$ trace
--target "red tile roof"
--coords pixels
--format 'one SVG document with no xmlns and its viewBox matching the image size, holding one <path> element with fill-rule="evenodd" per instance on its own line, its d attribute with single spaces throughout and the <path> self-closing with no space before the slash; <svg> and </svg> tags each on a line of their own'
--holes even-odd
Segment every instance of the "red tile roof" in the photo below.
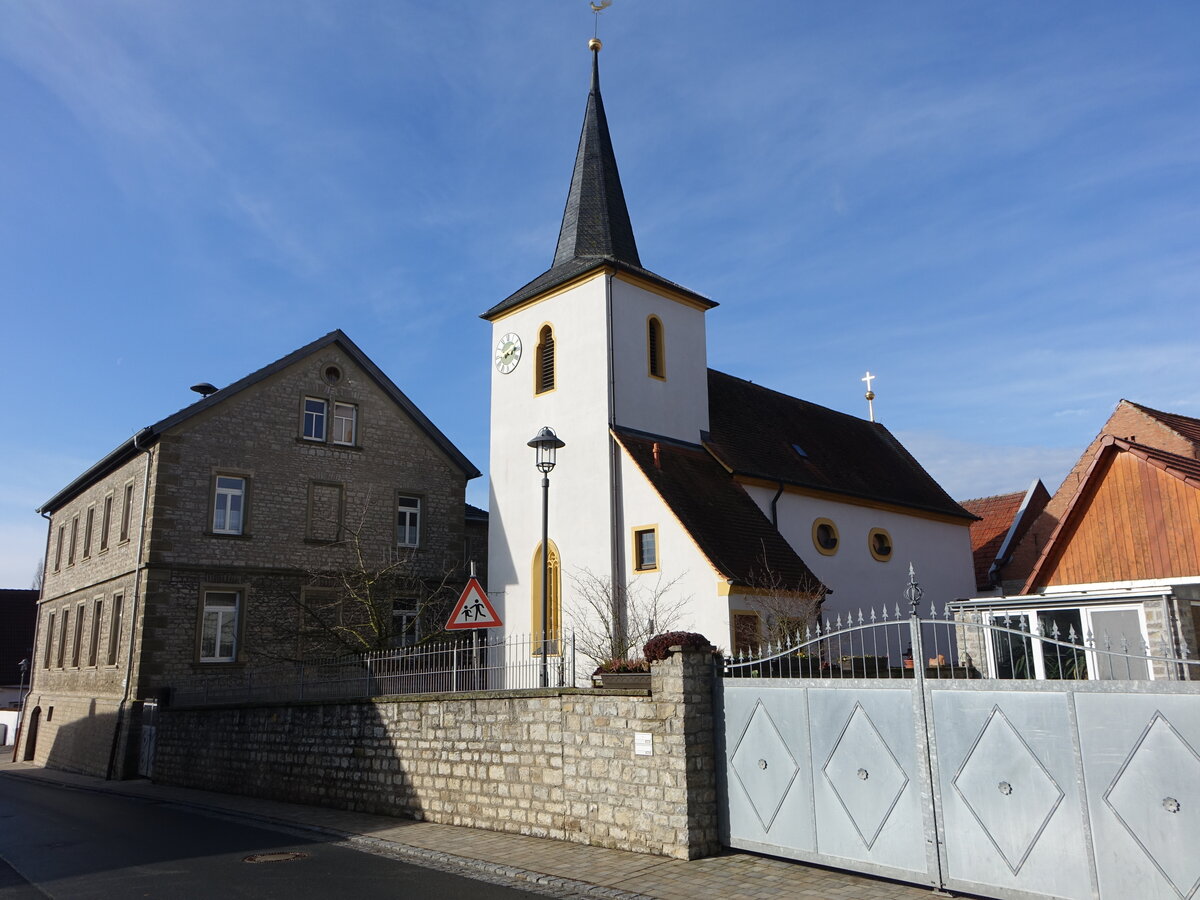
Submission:
<svg viewBox="0 0 1200 900">
<path fill-rule="evenodd" d="M 777 584 L 782 588 L 810 594 L 824 592 L 825 588 L 745 491 L 704 448 L 617 430 L 616 437 L 717 571 L 736 585 L 744 587 L 762 587 Z M 654 447 L 659 447 L 656 464 Z"/>
<path fill-rule="evenodd" d="M 977 589 L 982 590 L 990 589 L 989 571 L 999 552 L 1026 495 L 1024 490 L 1000 495 L 961 501 L 962 507 L 980 519 L 970 525 L 970 532 Z"/>
<path fill-rule="evenodd" d="M 1200 419 L 1193 418 L 1177 414 L 1160 411 L 1130 401 L 1126 401 L 1144 413 L 1156 419 L 1181 436 L 1195 444 L 1200 452 Z"/>
<path fill-rule="evenodd" d="M 710 432 L 705 445 L 733 474 L 884 502 L 969 520 L 974 517 L 957 504 L 934 480 L 884 426 L 813 404 L 710 369 L 709 379 Z"/>
</svg>

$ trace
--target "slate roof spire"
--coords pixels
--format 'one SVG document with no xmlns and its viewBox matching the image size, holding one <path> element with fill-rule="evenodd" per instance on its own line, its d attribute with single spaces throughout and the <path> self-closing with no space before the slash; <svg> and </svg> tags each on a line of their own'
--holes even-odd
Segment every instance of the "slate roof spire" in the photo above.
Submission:
<svg viewBox="0 0 1200 900">
<path fill-rule="evenodd" d="M 552 267 L 575 259 L 602 257 L 641 267 L 631 222 L 621 184 L 600 90 L 598 63 L 600 41 L 594 38 L 589 45 L 593 53 L 591 83 L 571 182 Z"/>
</svg>

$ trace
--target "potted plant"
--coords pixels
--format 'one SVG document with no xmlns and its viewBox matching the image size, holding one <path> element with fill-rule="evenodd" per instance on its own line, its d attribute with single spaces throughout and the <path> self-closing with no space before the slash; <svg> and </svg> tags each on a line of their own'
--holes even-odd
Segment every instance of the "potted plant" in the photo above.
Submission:
<svg viewBox="0 0 1200 900">
<path fill-rule="evenodd" d="M 604 660 L 592 675 L 593 687 L 632 689 L 650 689 L 650 662 L 644 658 L 632 659 L 626 658 Z"/>
</svg>

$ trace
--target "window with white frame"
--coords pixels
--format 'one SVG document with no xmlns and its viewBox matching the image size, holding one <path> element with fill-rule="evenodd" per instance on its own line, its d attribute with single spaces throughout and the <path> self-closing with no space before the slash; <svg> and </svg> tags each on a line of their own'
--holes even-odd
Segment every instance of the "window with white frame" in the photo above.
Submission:
<svg viewBox="0 0 1200 900">
<path fill-rule="evenodd" d="M 1091 607 L 1028 608 L 987 611 L 984 621 L 991 626 L 987 650 L 990 668 L 997 678 L 1050 680 L 1067 679 L 1109 680 L 1114 679 L 1147 679 L 1152 677 L 1148 662 L 1143 613 L 1139 606 L 1099 606 Z"/>
<path fill-rule="evenodd" d="M 303 416 L 303 429 L 302 434 L 304 439 L 315 441 L 326 441 L 326 424 L 328 405 L 326 400 L 318 398 L 306 397 L 304 401 Z"/>
<path fill-rule="evenodd" d="M 397 546 L 406 547 L 417 547 L 419 543 L 421 503 L 420 498 L 414 496 L 398 495 L 397 500 L 397 519 L 396 540 Z"/>
<path fill-rule="evenodd" d="M 333 422 L 332 443 L 353 446 L 356 441 L 357 406 L 349 403 L 335 402 L 333 406 Z"/>
<path fill-rule="evenodd" d="M 420 627 L 418 602 L 414 599 L 395 599 L 392 604 L 392 631 L 389 644 L 394 647 L 411 646 L 417 644 L 420 640 Z"/>
<path fill-rule="evenodd" d="M 205 591 L 203 597 L 203 605 L 201 617 L 200 650 L 200 662 L 232 662 L 236 660 L 237 646 L 238 619 L 241 594 L 237 591 Z"/>
<path fill-rule="evenodd" d="M 242 477 L 218 475 L 215 480 L 212 531 L 218 534 L 243 534 L 246 493 L 246 479 Z"/>
</svg>

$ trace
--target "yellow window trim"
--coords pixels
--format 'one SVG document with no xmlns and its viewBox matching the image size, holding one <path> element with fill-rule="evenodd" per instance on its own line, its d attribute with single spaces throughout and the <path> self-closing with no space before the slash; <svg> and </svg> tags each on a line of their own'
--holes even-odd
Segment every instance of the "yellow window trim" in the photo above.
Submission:
<svg viewBox="0 0 1200 900">
<path fill-rule="evenodd" d="M 892 559 L 894 552 L 894 544 L 890 535 L 887 529 L 877 527 L 870 529 L 867 540 L 869 552 L 874 559 L 881 562 L 886 562 Z M 882 554 L 876 551 L 875 538 L 878 535 L 882 535 L 886 540 L 889 549 L 887 554 Z"/>
<path fill-rule="evenodd" d="M 665 342 L 665 328 L 660 316 L 652 314 L 646 318 L 646 359 L 648 376 L 657 380 L 666 381 L 667 377 Z M 653 369 L 652 342 L 650 338 L 650 329 L 653 322 L 657 322 L 657 350 L 660 373 L 655 373 Z"/>
<path fill-rule="evenodd" d="M 660 571 L 661 550 L 657 524 L 637 526 L 631 529 L 631 538 L 633 570 L 635 574 L 641 574 Z M 639 568 L 638 535 L 647 532 L 652 532 L 654 537 L 655 561 L 654 567 Z"/>
<path fill-rule="evenodd" d="M 811 531 L 812 541 L 818 552 L 826 556 L 835 556 L 840 547 L 840 535 L 836 524 L 830 519 L 826 517 L 818 517 L 813 522 Z M 834 545 L 831 549 L 823 546 L 818 537 L 818 532 L 822 526 L 827 526 L 832 530 L 834 539 Z"/>
<path fill-rule="evenodd" d="M 557 389 L 559 382 L 559 374 L 557 364 L 557 340 L 554 326 L 550 321 L 544 321 L 538 326 L 534 343 L 533 376 L 534 383 L 533 388 L 534 396 L 538 397 L 554 393 Z M 543 339 L 543 332 L 549 328 L 549 335 L 554 345 L 553 374 L 553 383 L 551 387 L 539 390 L 539 381 L 542 369 Z"/>
</svg>

